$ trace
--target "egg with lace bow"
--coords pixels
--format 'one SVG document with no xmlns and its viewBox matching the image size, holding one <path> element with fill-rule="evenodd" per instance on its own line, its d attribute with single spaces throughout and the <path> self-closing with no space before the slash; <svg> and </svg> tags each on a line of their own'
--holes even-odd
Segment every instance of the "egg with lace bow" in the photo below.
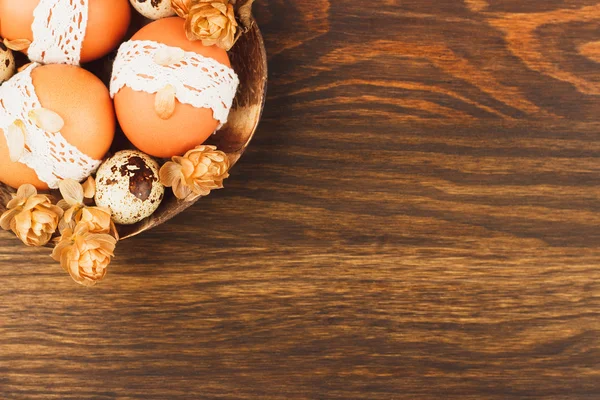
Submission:
<svg viewBox="0 0 600 400">
<path fill-rule="evenodd" d="M 44 65 L 32 64 L 0 86 L 0 182 L 15 188 L 27 183 L 41 190 L 58 188 L 60 180 L 70 178 L 81 182 L 97 169 L 113 141 L 116 122 L 112 103 L 107 89 L 101 81 L 91 73 L 79 67 L 68 65 Z"/>
<path fill-rule="evenodd" d="M 184 18 L 172 17 L 158 20 L 149 24 L 136 33 L 129 42 L 122 43 L 114 64 L 110 88 L 114 101 L 118 121 L 125 134 L 138 149 L 152 156 L 164 158 L 180 155 L 201 144 L 227 122 L 239 82 L 237 75 L 232 68 L 227 52 L 216 46 L 204 46 L 201 41 L 190 41 L 186 36 Z"/>
<path fill-rule="evenodd" d="M 101 58 L 117 47 L 127 31 L 130 22 L 131 12 L 128 0 L 0 0 L 0 35 L 6 39 L 5 43 L 14 50 L 24 51 L 29 55 L 31 60 L 43 63 L 64 63 L 77 65 Z"/>
</svg>

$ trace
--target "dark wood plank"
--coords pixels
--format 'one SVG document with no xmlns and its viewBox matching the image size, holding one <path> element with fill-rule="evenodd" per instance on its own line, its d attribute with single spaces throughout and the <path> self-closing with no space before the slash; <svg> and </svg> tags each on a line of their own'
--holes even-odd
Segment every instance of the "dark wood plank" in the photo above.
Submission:
<svg viewBox="0 0 600 400">
<path fill-rule="evenodd" d="M 48 257 L 47 250 L 25 249 L 6 233 L 0 235 L 0 399 L 166 399 L 594 399 L 600 397 L 600 35 L 600 1 L 590 0 L 451 0 L 357 1 L 259 0 L 255 10 L 270 53 L 270 90 L 264 118 L 253 143 L 223 190 L 208 197 L 170 223 L 121 244 L 107 281 L 92 290 L 77 287 Z"/>
</svg>

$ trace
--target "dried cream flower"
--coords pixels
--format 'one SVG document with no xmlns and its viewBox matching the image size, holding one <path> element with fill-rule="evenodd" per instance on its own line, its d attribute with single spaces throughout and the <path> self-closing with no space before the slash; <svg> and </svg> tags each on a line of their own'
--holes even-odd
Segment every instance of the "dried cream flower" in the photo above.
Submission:
<svg viewBox="0 0 600 400">
<path fill-rule="evenodd" d="M 85 207 L 85 199 L 92 199 L 95 194 L 95 180 L 91 177 L 82 185 L 78 182 L 72 179 L 64 179 L 59 184 L 59 189 L 63 199 L 59 201 L 57 205 L 65 211 L 62 223 L 60 224 L 70 224 L 78 213 Z"/>
<path fill-rule="evenodd" d="M 229 4 L 228 0 L 196 0 L 192 2 L 187 18 L 185 26 L 187 36 L 189 40 L 201 40 L 204 46 L 209 46 L 216 45 L 228 51 L 232 47 L 235 42 L 235 38 L 238 25 L 236 21 L 233 5 Z"/>
<path fill-rule="evenodd" d="M 57 228 L 59 221 L 63 214 L 63 210 L 59 207 L 52 204 L 50 197 L 46 195 L 38 194 L 36 188 L 30 184 L 26 184 L 21 186 L 11 200 L 7 205 L 7 209 L 0 218 L 0 226 L 6 230 L 12 230 L 27 246 L 42 246 L 48 243 L 55 232 Z"/>
<path fill-rule="evenodd" d="M 183 18 L 187 18 L 192 1 L 193 0 L 171 0 L 171 4 L 173 9 L 177 14 L 179 16 Z"/>
<path fill-rule="evenodd" d="M 104 278 L 107 272 L 107 268 L 114 254 L 117 239 L 110 235 L 105 233 L 95 233 L 90 231 L 90 227 L 86 222 L 81 222 L 73 228 L 68 227 L 63 231 L 60 239 L 52 254 L 53 259 L 60 262 L 63 267 L 77 283 L 86 286 L 92 286 Z"/>
<path fill-rule="evenodd" d="M 86 223 L 91 233 L 106 233 L 118 240 L 119 236 L 112 218 L 112 213 L 109 208 L 96 206 L 97 207 L 85 207 L 78 212 L 74 220 L 76 224 Z"/>
<path fill-rule="evenodd" d="M 53 252 L 52 257 L 60 263 L 76 282 L 86 286 L 92 286 L 106 276 L 106 269 L 110 262 L 118 239 L 118 234 L 114 223 L 111 218 L 111 209 L 103 207 L 94 207 L 86 206 L 85 201 L 94 197 L 95 193 L 95 180 L 90 177 L 83 185 L 71 179 L 61 181 L 59 188 L 63 198 L 58 204 L 65 210 L 64 218 L 60 222 L 60 229 L 62 236 L 58 239 L 58 243 Z"/>
<path fill-rule="evenodd" d="M 74 229 L 77 224 L 84 223 L 88 225 L 90 232 L 97 233 L 107 233 L 114 237 L 118 240 L 119 238 L 114 222 L 112 220 L 112 213 L 110 209 L 106 207 L 95 207 L 85 206 L 86 199 L 91 199 L 94 197 L 96 190 L 95 180 L 90 176 L 87 181 L 82 185 L 71 179 L 65 179 L 59 183 L 59 189 L 63 198 L 58 204 L 65 211 L 64 216 L 58 225 L 61 232 L 68 228 Z"/>
<path fill-rule="evenodd" d="M 223 180 L 229 177 L 228 171 L 230 165 L 227 156 L 224 152 L 217 150 L 215 146 L 201 145 L 194 149 L 189 151 L 182 157 L 174 157 L 162 167 L 159 174 L 161 183 L 167 187 L 172 187 L 174 193 L 177 198 L 188 201 L 193 201 L 199 197 L 208 195 L 211 190 L 223 188 Z"/>
</svg>

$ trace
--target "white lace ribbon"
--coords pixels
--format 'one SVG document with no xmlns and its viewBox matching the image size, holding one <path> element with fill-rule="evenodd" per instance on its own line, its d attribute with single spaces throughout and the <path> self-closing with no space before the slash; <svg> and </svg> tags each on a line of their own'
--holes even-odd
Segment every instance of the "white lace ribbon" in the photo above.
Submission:
<svg viewBox="0 0 600 400">
<path fill-rule="evenodd" d="M 85 36 L 88 18 L 88 0 L 40 0 L 34 12 L 34 21 L 32 25 L 33 41 L 28 50 L 28 56 L 33 61 L 46 64 L 66 64 L 79 65 L 83 41 Z"/>
<path fill-rule="evenodd" d="M 211 58 L 205 57 L 193 52 L 184 52 L 180 49 L 151 41 L 129 41 L 122 44 L 119 50 L 114 64 L 110 88 L 112 98 L 122 87 L 127 86 L 136 91 L 141 91 L 153 94 L 158 92 L 169 84 L 175 88 L 176 98 L 182 103 L 191 105 L 197 108 L 207 108 L 212 109 L 214 118 L 219 121 L 222 125 L 226 123 L 239 83 L 239 78 L 233 70 Z M 156 60 L 165 59 L 165 54 L 181 54 L 170 63 L 160 63 Z"/>
<path fill-rule="evenodd" d="M 43 108 L 36 94 L 30 73 L 40 64 L 32 63 L 31 65 L 0 86 L 0 127 L 8 144 L 8 128 L 19 120 L 25 125 L 25 149 L 18 161 L 33 169 L 40 180 L 46 183 L 51 188 L 57 188 L 60 181 L 67 178 L 71 178 L 80 181 L 91 175 L 100 166 L 101 161 L 92 159 L 67 142 L 60 132 L 54 133 L 48 132 L 38 127 L 29 117 L 30 111 Z"/>
</svg>

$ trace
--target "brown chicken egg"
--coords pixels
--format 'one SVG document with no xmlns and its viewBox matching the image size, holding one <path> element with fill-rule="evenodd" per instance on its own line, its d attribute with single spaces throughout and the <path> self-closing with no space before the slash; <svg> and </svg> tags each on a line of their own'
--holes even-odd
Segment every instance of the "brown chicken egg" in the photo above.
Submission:
<svg viewBox="0 0 600 400">
<path fill-rule="evenodd" d="M 52 28 L 60 38 L 56 38 L 61 44 L 61 49 L 53 49 L 72 53 L 77 47 L 72 45 L 80 38 L 73 34 L 73 28 L 82 24 L 78 14 L 71 17 L 73 26 L 66 25 L 64 17 L 68 10 L 79 4 L 86 8 L 87 19 L 82 46 L 76 58 L 83 63 L 99 59 L 117 47 L 127 31 L 130 22 L 131 12 L 128 0 L 89 0 L 85 2 L 78 0 L 0 0 L 0 35 L 10 41 L 25 39 L 33 43 L 34 39 L 33 25 L 36 19 L 38 24 L 45 19 L 53 22 Z M 33 61 L 49 63 L 57 63 L 61 61 L 52 60 L 66 54 L 56 53 L 51 61 L 34 59 Z M 47 57 L 46 52 L 41 51 L 39 56 Z M 66 31 L 71 31 L 65 35 L 74 35 L 71 37 L 63 37 Z M 48 34 L 42 40 L 49 40 Z M 48 50 L 48 56 L 53 51 Z M 69 15 L 65 20 L 69 22 Z M 64 63 L 70 63 L 67 59 Z"/>
<path fill-rule="evenodd" d="M 107 88 L 95 75 L 81 68 L 69 65 L 48 65 L 39 66 L 29 71 L 34 91 L 43 110 L 51 110 L 50 115 L 58 114 L 63 123 L 58 134 L 69 144 L 91 160 L 97 160 L 98 165 L 108 151 L 113 140 L 116 122 L 112 103 Z M 21 162 L 12 162 L 5 132 L 4 128 L 0 132 L 0 181 L 15 188 L 27 182 L 43 190 L 48 189 L 49 184 L 41 180 L 35 170 Z M 85 178 L 77 168 L 77 160 L 70 160 L 64 151 L 65 143 L 60 144 L 55 140 L 57 149 L 53 149 L 50 160 L 62 158 L 68 169 L 75 176 L 61 176 L 53 178 Z M 3 118 L 7 118 L 6 103 L 17 101 L 14 97 L 2 98 L 15 92 L 9 92 L 10 85 L 28 73 L 30 67 L 11 78 L 0 87 L 0 113 Z M 29 156 L 40 158 L 39 154 L 48 155 L 44 150 L 37 148 L 38 153 Z M 30 103 L 32 99 L 23 97 L 18 100 Z M 25 129 L 23 133 L 25 137 L 31 133 Z M 89 165 L 82 165 L 81 171 L 89 167 Z M 23 87 L 23 91 L 30 91 L 29 87 Z M 26 147 L 32 147 L 30 142 L 26 142 Z M 45 136 L 52 135 L 46 131 Z M 26 111 L 29 107 L 23 107 Z"/>
<path fill-rule="evenodd" d="M 111 92 L 114 96 L 115 108 L 120 125 L 129 140 L 139 149 L 150 155 L 163 158 L 180 155 L 204 142 L 224 121 L 218 121 L 214 116 L 213 109 L 194 106 L 176 99 L 173 112 L 165 117 L 156 112 L 158 94 L 140 90 L 135 90 L 126 84 L 116 90 L 111 83 Z M 199 41 L 191 41 L 186 38 L 183 18 L 171 17 L 158 20 L 144 27 L 133 36 L 131 41 L 150 41 L 171 47 L 173 49 L 197 54 L 216 61 L 216 64 L 229 71 L 231 65 L 226 51 L 216 46 L 205 46 Z M 194 70 L 193 74 L 206 74 L 207 70 L 200 65 Z M 232 102 L 237 84 L 237 76 L 235 76 L 235 85 L 230 99 Z M 191 76 L 182 79 L 185 85 Z M 229 72 L 229 77 L 233 80 L 234 72 Z M 119 62 L 119 55 L 115 64 Z M 113 81 L 117 78 L 113 74 Z"/>
</svg>

